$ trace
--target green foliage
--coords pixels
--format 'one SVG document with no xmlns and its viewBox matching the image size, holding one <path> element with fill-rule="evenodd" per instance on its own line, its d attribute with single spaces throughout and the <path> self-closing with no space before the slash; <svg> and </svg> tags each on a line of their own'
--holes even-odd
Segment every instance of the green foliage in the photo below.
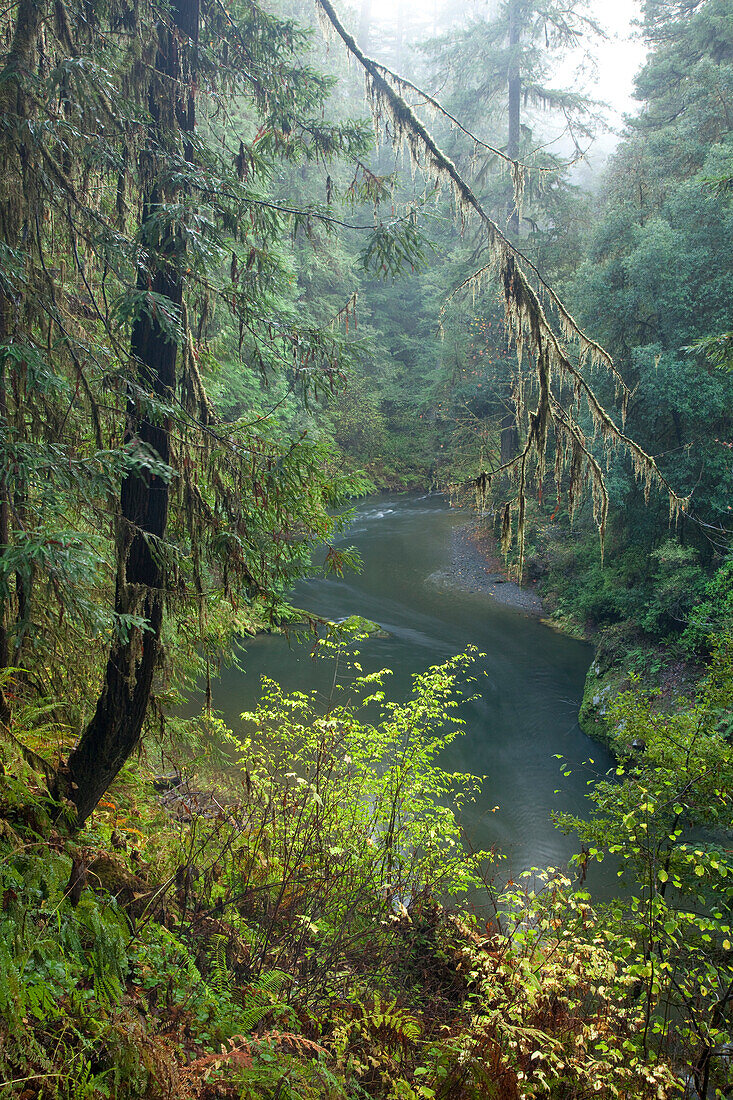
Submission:
<svg viewBox="0 0 733 1100">
<path fill-rule="evenodd" d="M 220 731 L 241 759 L 239 774 L 225 791 L 220 772 L 213 803 L 194 786 L 200 812 L 179 820 L 137 793 L 134 862 L 124 851 L 125 819 L 120 802 L 104 802 L 86 839 L 91 871 L 75 906 L 68 895 L 69 869 L 80 855 L 53 832 L 50 839 L 28 829 L 32 815 L 19 804 L 20 781 L 3 776 L 4 803 L 17 819 L 0 840 L 2 946 L 0 1040 L 3 1074 L 11 1081 L 38 1073 L 49 1097 L 190 1097 L 213 1089 L 253 1098 L 273 1092 L 300 1100 L 330 1097 L 412 1100 L 536 1097 L 672 1098 L 681 1067 L 692 1066 L 699 1084 L 720 1085 L 730 1028 L 726 990 L 731 980 L 730 913 L 733 872 L 724 838 L 731 826 L 732 751 L 724 727 L 733 705 L 731 649 L 722 643 L 697 701 L 686 711 L 661 715 L 651 699 L 628 693 L 610 707 L 620 774 L 592 788 L 598 812 L 591 822 L 565 821 L 585 842 L 577 867 L 583 880 L 589 860 L 617 860 L 630 896 L 595 910 L 587 893 L 557 870 L 530 873 L 499 888 L 481 856 L 463 853 L 458 818 L 462 802 L 478 790 L 475 778 L 444 773 L 438 754 L 459 729 L 451 719 L 456 683 L 471 667 L 465 654 L 416 678 L 410 699 L 391 703 L 385 696 L 383 671 L 340 688 L 325 713 L 311 694 L 286 694 L 269 682 L 244 738 Z M 129 880 L 134 867 L 132 893 L 110 896 L 112 866 L 123 884 Z M 344 642 L 323 644 L 343 664 Z M 91 847 L 113 842 L 115 856 Z M 471 907 L 459 901 L 470 887 Z"/>
<path fill-rule="evenodd" d="M 718 569 L 708 583 L 704 592 L 704 597 L 691 612 L 688 625 L 683 636 L 683 642 L 695 650 L 706 651 L 714 645 L 720 637 L 729 636 L 733 630 L 733 562 L 729 558 Z"/>
<path fill-rule="evenodd" d="M 731 1040 L 730 996 L 733 989 L 731 906 L 733 899 L 733 869 L 728 841 L 733 825 L 733 761 L 728 727 L 733 701 L 733 668 L 730 638 L 720 639 L 695 702 L 670 714 L 660 709 L 657 700 L 634 689 L 609 704 L 607 719 L 617 760 L 616 777 L 596 784 L 590 792 L 598 813 L 587 823 L 561 814 L 562 824 L 577 830 L 585 845 L 581 861 L 612 859 L 630 891 L 629 901 L 617 900 L 609 906 L 603 935 L 614 956 L 623 959 L 635 982 L 632 994 L 644 1021 L 634 1046 L 642 1052 L 680 1050 L 693 1070 L 696 1092 L 703 1098 L 714 1086 L 722 1087 L 726 1077 L 725 1053 Z"/>
<path fill-rule="evenodd" d="M 663 670 L 658 644 L 675 638 L 689 655 L 715 655 L 697 700 L 670 713 L 636 691 L 603 703 L 618 759 L 618 774 L 593 788 L 598 813 L 590 823 L 564 819 L 583 839 L 579 878 L 590 860 L 618 860 L 630 899 L 599 910 L 558 871 L 497 888 L 484 858 L 464 853 L 460 809 L 480 792 L 480 778 L 445 772 L 440 753 L 460 731 L 451 718 L 467 655 L 417 676 L 407 700 L 386 699 L 386 671 L 357 679 L 324 704 L 314 693 L 287 695 L 270 680 L 241 737 L 207 713 L 193 722 L 164 715 L 241 634 L 289 616 L 287 589 L 309 569 L 309 551 L 340 529 L 333 512 L 368 480 L 345 473 L 332 439 L 379 482 L 460 482 L 501 463 L 502 421 L 516 406 L 501 314 L 491 297 L 477 302 L 473 322 L 448 305 L 441 346 L 433 322 L 448 292 L 468 279 L 484 247 L 451 227 L 448 202 L 430 222 L 435 248 L 425 245 L 409 185 L 395 179 L 384 151 L 363 165 L 370 143 L 364 123 L 326 118 L 334 82 L 311 64 L 309 33 L 251 2 L 202 7 L 199 42 L 175 35 L 182 71 L 164 95 L 155 55 L 172 22 L 168 7 L 22 2 L 1 15 L 0 524 L 0 629 L 23 673 L 0 672 L 14 708 L 0 789 L 0 1075 L 13 1096 L 31 1079 L 45 1100 L 214 1096 L 420 1100 L 675 1096 L 679 1072 L 690 1072 L 699 1097 L 725 1085 L 731 983 L 731 562 L 723 560 L 731 490 L 730 374 L 726 370 L 731 291 L 730 137 L 724 119 L 730 94 L 731 16 L 722 0 L 685 4 L 647 0 L 644 23 L 653 47 L 638 86 L 645 106 L 618 153 L 574 288 L 576 302 L 634 386 L 628 422 L 676 484 L 694 490 L 695 514 L 676 539 L 663 509 L 645 509 L 631 469 L 614 457 L 609 480 L 627 506 L 614 525 L 603 567 L 583 515 L 572 541 L 550 535 L 536 548 L 563 613 L 607 629 L 606 653 L 649 675 Z M 148 547 L 163 569 L 167 615 L 156 660 L 147 744 L 185 740 L 191 775 L 166 810 L 145 790 L 145 761 L 127 768 L 79 847 L 54 828 L 30 748 L 64 751 L 92 710 L 109 645 L 143 640 L 146 617 L 112 603 L 124 580 L 119 491 L 128 479 L 170 491 L 168 530 Z M 457 101 L 480 113 L 516 64 L 527 99 L 588 121 L 585 102 L 548 82 L 547 47 L 571 48 L 585 28 L 582 4 L 515 3 L 438 46 Z M 560 176 L 527 177 L 525 247 L 544 273 L 574 267 L 587 214 Z M 130 352 L 134 332 L 151 323 L 180 350 L 175 390 L 156 394 Z M 510 185 L 477 155 L 476 192 L 505 219 Z M 375 629 L 356 615 L 316 649 L 336 654 L 335 686 L 346 662 L 339 633 Z M 170 459 L 136 438 L 129 425 L 140 418 L 171 435 Z M 162 258 L 183 285 L 181 302 L 153 287 Z M 536 489 L 560 498 L 553 520 L 569 500 L 561 471 Z M 356 559 L 329 546 L 326 561 L 338 574 Z M 196 88 L 196 131 L 177 118 Z M 507 43 L 512 13 L 523 17 L 520 50 Z M 343 198 L 354 226 L 331 233 Z"/>
<path fill-rule="evenodd" d="M 426 241 L 419 231 L 415 214 L 411 214 L 401 223 L 384 224 L 377 227 L 363 251 L 360 258 L 362 265 L 366 271 L 374 271 L 381 275 L 395 277 L 402 274 L 408 267 L 412 271 L 418 270 L 425 266 L 426 258 Z"/>
<path fill-rule="evenodd" d="M 455 809 L 476 796 L 480 782 L 474 777 L 444 772 L 438 764 L 439 752 L 458 735 L 460 720 L 454 720 L 454 729 L 442 730 L 456 704 L 456 677 L 465 674 L 471 658 L 463 655 L 414 677 L 413 695 L 404 703 L 387 702 L 384 690 L 386 671 L 357 677 L 347 690 L 364 706 L 374 708 L 378 717 L 367 725 L 359 720 L 353 703 L 332 702 L 325 716 L 319 716 L 316 695 L 283 695 L 277 684 L 265 682 L 265 693 L 256 711 L 241 716 L 258 731 L 240 744 L 248 784 L 258 793 L 265 819 L 274 798 L 291 807 L 292 826 L 307 836 L 312 829 L 335 840 L 310 860 L 338 860 L 348 854 L 338 836 L 357 846 L 350 853 L 359 870 L 351 899 L 346 891 L 322 905 L 322 921 L 312 922 L 312 932 L 328 935 L 334 921 L 337 927 L 348 907 L 372 903 L 381 889 L 405 905 L 419 885 L 436 894 L 446 890 L 455 895 L 476 884 L 474 864 L 463 852 Z M 290 847 L 283 838 L 283 856 L 289 860 L 287 868 L 279 867 L 273 852 L 268 857 L 272 875 L 294 875 Z M 306 912 L 301 919 L 312 921 Z"/>
<path fill-rule="evenodd" d="M 46 842 L 37 838 L 36 842 L 5 853 L 0 869 L 0 895 L 4 899 L 0 923 L 0 1017 L 4 1025 L 0 1051 L 0 1064 L 6 1077 L 22 1076 L 23 1067 L 38 1060 L 54 1083 L 51 1096 L 95 1096 L 112 1069 L 93 1075 L 89 1062 L 95 1042 L 103 1041 L 121 1003 L 130 964 L 128 955 L 129 923 L 112 898 L 103 907 L 87 894 L 75 909 L 64 898 L 71 862 L 67 856 L 48 850 Z M 53 1054 L 44 1052 L 44 1034 L 54 1034 L 59 1060 L 54 1064 Z M 86 1091 L 72 1091 L 84 1084 Z"/>
<path fill-rule="evenodd" d="M 725 355 L 725 337 L 714 335 L 727 331 L 732 287 L 730 260 L 731 207 L 725 196 L 710 187 L 710 180 L 730 175 L 731 151 L 728 128 L 723 121 L 733 90 L 730 48 L 733 26 L 726 3 L 712 0 L 703 4 L 681 5 L 654 3 L 645 4 L 645 27 L 651 48 L 636 85 L 641 109 L 631 121 L 606 178 L 597 223 L 590 237 L 586 259 L 574 276 L 576 308 L 614 355 L 622 374 L 636 389 L 629 410 L 628 429 L 659 455 L 662 467 L 677 486 L 693 489 L 693 524 L 685 524 L 685 540 L 699 547 L 708 566 L 711 556 L 705 525 L 726 529 L 732 484 L 726 444 L 730 434 L 731 376 L 710 361 Z M 663 514 L 645 517 L 639 493 L 632 487 L 629 471 L 618 465 L 618 490 L 626 495 L 626 533 L 650 551 L 662 536 Z M 710 359 L 689 350 L 709 351 Z"/>
<path fill-rule="evenodd" d="M 693 633 L 687 628 L 699 613 L 709 582 L 697 548 L 666 538 L 649 552 L 635 541 L 614 531 L 602 563 L 598 558 L 596 535 L 588 523 L 574 525 L 572 539 L 564 527 L 538 526 L 537 549 L 532 560 L 546 592 L 559 613 L 579 622 L 588 633 L 597 632 L 601 650 L 608 654 L 613 647 L 617 661 L 623 663 L 624 649 L 657 645 L 682 646 L 691 656 Z M 624 638 L 614 639 L 621 629 Z"/>
</svg>

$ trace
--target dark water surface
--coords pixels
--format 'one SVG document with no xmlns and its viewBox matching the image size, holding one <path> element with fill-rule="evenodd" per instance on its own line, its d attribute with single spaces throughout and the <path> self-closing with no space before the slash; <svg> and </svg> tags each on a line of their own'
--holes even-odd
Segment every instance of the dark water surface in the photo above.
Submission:
<svg viewBox="0 0 733 1100">
<path fill-rule="evenodd" d="M 441 762 L 445 768 L 488 775 L 480 805 L 467 809 L 462 818 L 474 847 L 498 847 L 506 854 L 508 871 L 514 875 L 529 867 L 566 864 L 576 845 L 552 826 L 551 811 L 561 809 L 588 814 L 591 808 L 585 797 L 588 779 L 612 764 L 604 749 L 584 736 L 577 723 L 577 713 L 592 652 L 590 646 L 559 635 L 521 612 L 499 605 L 485 595 L 446 589 L 430 577 L 450 567 L 451 528 L 467 523 L 468 514 L 449 509 L 441 496 L 380 495 L 362 503 L 342 544 L 356 546 L 363 559 L 363 572 L 342 579 L 315 579 L 300 585 L 293 598 L 294 605 L 335 620 L 357 613 L 380 624 L 391 636 L 362 642 L 360 659 L 365 671 L 387 667 L 395 673 L 387 681 L 388 696 L 402 699 L 409 691 L 411 675 L 458 653 L 471 643 L 486 654 L 476 665 L 478 699 L 462 704 L 459 714 L 466 721 L 465 734 L 452 743 Z M 246 642 L 245 674 L 229 669 L 215 688 L 215 705 L 236 731 L 239 714 L 256 702 L 263 673 L 289 689 L 328 691 L 333 674 L 332 664 L 310 658 L 311 643 L 296 645 L 279 636 L 261 636 Z M 555 753 L 566 759 L 573 773 L 565 779 Z"/>
</svg>

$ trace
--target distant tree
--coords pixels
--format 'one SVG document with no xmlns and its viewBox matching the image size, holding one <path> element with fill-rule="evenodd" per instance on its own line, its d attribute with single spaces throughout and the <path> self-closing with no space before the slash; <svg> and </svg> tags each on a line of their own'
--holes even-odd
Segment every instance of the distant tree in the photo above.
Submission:
<svg viewBox="0 0 733 1100">
<path fill-rule="evenodd" d="M 518 241 L 523 207 L 529 208 L 533 229 L 551 222 L 557 189 L 547 172 L 527 173 L 519 165 L 525 163 L 561 176 L 559 159 L 546 149 L 547 140 L 537 137 L 537 111 L 563 121 L 564 136 L 578 154 L 592 132 L 592 103 L 576 88 L 560 88 L 555 84 L 560 60 L 572 50 L 580 50 L 587 64 L 590 60 L 590 44 L 603 33 L 589 13 L 587 0 L 506 0 L 487 16 L 470 22 L 464 29 L 438 40 L 428 48 L 434 60 L 436 82 L 450 90 L 450 105 L 461 121 L 485 134 L 487 116 L 491 120 L 492 129 L 507 136 L 503 147 L 509 164 L 517 166 L 510 172 L 496 173 L 496 159 L 475 144 L 471 152 L 481 166 L 475 183 L 497 221 L 506 221 L 509 238 Z M 509 464 L 519 448 L 519 431 L 511 375 L 503 375 L 495 398 L 501 409 L 501 459 Z"/>
<path fill-rule="evenodd" d="M 592 46 L 603 34 L 599 24 L 588 14 L 588 0 L 574 0 L 569 4 L 559 0 L 505 0 L 486 17 L 473 20 L 464 29 L 434 41 L 427 48 L 435 69 L 434 78 L 465 125 L 485 130 L 486 120 L 506 138 L 503 147 L 511 162 L 528 161 L 535 166 L 557 167 L 552 154 L 532 150 L 538 110 L 561 118 L 572 143 L 578 152 L 593 132 L 593 103 L 577 87 L 561 88 L 555 83 L 561 60 L 571 51 L 580 51 L 581 66 L 592 66 Z M 513 201 L 507 211 L 512 233 L 518 230 L 518 215 Z"/>
</svg>

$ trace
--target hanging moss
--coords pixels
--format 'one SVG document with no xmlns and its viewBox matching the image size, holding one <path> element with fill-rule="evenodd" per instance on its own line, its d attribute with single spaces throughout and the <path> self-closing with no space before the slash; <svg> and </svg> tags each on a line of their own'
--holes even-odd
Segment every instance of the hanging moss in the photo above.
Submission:
<svg viewBox="0 0 733 1100">
<path fill-rule="evenodd" d="M 518 423 L 528 423 L 525 445 L 520 453 L 494 473 L 503 472 L 514 478 L 517 488 L 515 499 L 505 504 L 502 520 L 502 547 L 507 553 L 512 539 L 512 514 L 516 514 L 520 580 L 522 572 L 527 490 L 531 472 L 540 488 L 544 479 L 550 428 L 555 432 L 555 480 L 559 490 L 564 473 L 569 474 L 568 505 L 571 519 L 584 495 L 589 493 L 603 551 L 609 501 L 603 469 L 590 446 L 598 439 L 607 459 L 619 447 L 629 455 L 636 480 L 642 485 L 647 502 L 653 485 L 668 494 L 671 523 L 689 507 L 689 498 L 680 497 L 662 475 L 654 459 L 623 431 L 630 393 L 608 353 L 583 331 L 533 264 L 505 236 L 404 98 L 405 91 L 417 92 L 432 109 L 446 114 L 438 102 L 408 81 L 366 56 L 343 26 L 330 0 L 316 0 L 316 8 L 323 31 L 330 38 L 336 35 L 364 68 L 367 98 L 371 108 L 377 142 L 384 138 L 407 152 L 412 172 L 421 170 L 435 186 L 449 188 L 462 232 L 471 220 L 478 221 L 489 249 L 490 261 L 466 280 L 451 295 L 467 290 L 475 293 L 488 276 L 498 281 L 503 293 L 507 330 L 517 352 L 517 371 L 513 384 Z M 620 406 L 620 426 L 605 408 L 586 379 L 585 370 L 602 369 L 613 377 Z M 532 362 L 538 396 L 535 410 L 527 409 L 522 376 L 525 362 Z M 512 161 L 510 166 L 515 192 L 515 205 L 520 208 L 528 168 Z M 475 481 L 476 497 L 483 509 L 491 478 L 483 471 Z M 589 443 L 577 419 L 583 408 L 589 413 L 595 431 Z M 560 393 L 569 385 L 573 394 L 575 410 L 560 399 Z M 540 299 L 548 301 L 553 313 L 551 322 Z M 496 156 L 506 156 L 486 146 Z"/>
</svg>

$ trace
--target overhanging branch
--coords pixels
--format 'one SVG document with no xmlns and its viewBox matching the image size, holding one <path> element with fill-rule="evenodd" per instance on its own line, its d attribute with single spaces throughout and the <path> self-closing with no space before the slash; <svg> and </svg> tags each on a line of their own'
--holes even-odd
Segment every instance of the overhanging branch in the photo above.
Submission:
<svg viewBox="0 0 733 1100">
<path fill-rule="evenodd" d="M 590 386 L 582 369 L 586 365 L 601 367 L 611 374 L 622 402 L 622 425 L 630 393 L 607 351 L 583 331 L 549 284 L 486 212 L 477 196 L 402 96 L 400 90 L 413 90 L 431 100 L 425 93 L 364 54 L 352 35 L 346 30 L 330 0 L 315 0 L 318 16 L 326 36 L 338 35 L 350 55 L 363 67 L 377 138 L 386 130 L 395 148 L 406 147 L 413 167 L 422 170 L 437 186 L 448 185 L 463 229 L 471 216 L 479 220 L 487 241 L 492 262 L 464 282 L 461 287 L 475 289 L 488 273 L 498 278 L 503 291 L 508 332 L 515 345 L 520 367 L 526 350 L 534 363 L 539 401 L 533 413 L 525 409 L 519 393 L 518 414 L 528 413 L 530 428 L 526 449 L 513 464 L 519 472 L 519 491 L 515 502 L 521 563 L 523 553 L 528 451 L 535 457 L 537 481 L 541 483 L 545 468 L 548 427 L 553 426 L 556 439 L 556 482 L 567 466 L 570 474 L 569 496 L 572 510 L 584 485 L 590 483 L 597 526 L 603 544 L 608 497 L 602 468 L 580 428 L 553 392 L 553 381 L 570 386 L 575 397 L 583 400 L 605 452 L 618 448 L 629 455 L 636 478 L 642 484 L 646 499 L 654 485 L 668 494 L 671 520 L 688 509 L 690 499 L 679 496 L 661 473 L 655 460 L 618 426 Z M 556 325 L 550 322 L 539 295 L 546 297 L 558 319 Z M 521 189 L 522 166 L 512 161 L 516 190 Z M 524 271 L 531 271 L 540 288 L 537 292 Z"/>
</svg>

